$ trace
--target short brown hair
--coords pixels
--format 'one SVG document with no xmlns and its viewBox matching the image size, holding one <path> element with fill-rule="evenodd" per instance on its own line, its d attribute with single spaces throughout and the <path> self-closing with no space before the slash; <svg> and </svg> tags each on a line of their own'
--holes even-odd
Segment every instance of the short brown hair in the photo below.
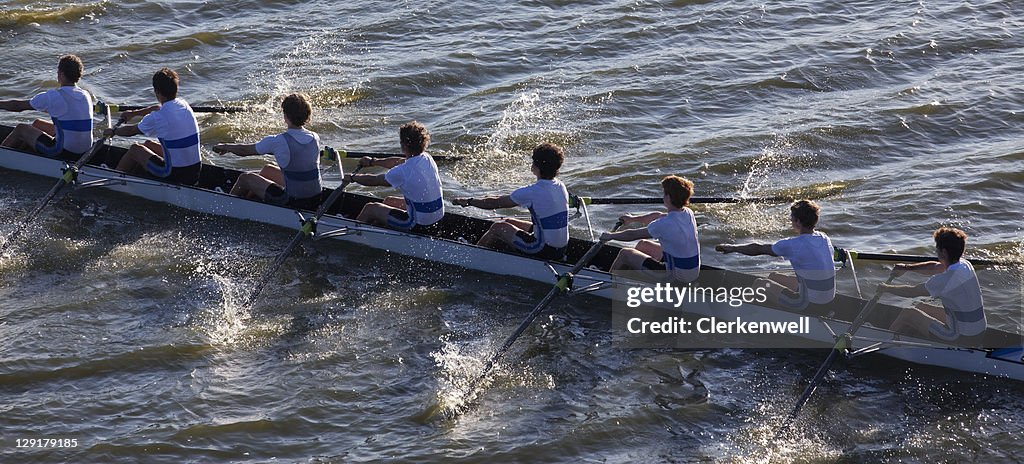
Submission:
<svg viewBox="0 0 1024 464">
<path fill-rule="evenodd" d="M 564 161 L 564 156 L 563 149 L 558 145 L 551 143 L 542 143 L 533 149 L 532 157 L 533 165 L 537 167 L 541 178 L 550 180 L 556 177 Z"/>
<path fill-rule="evenodd" d="M 806 200 L 799 200 L 793 203 L 790 208 L 791 212 L 791 217 L 795 218 L 802 225 L 807 228 L 812 229 L 816 226 L 820 216 L 820 208 L 814 201 L 804 199 Z"/>
<path fill-rule="evenodd" d="M 286 96 L 282 103 L 282 108 L 284 114 L 292 124 L 299 126 L 303 126 L 310 121 L 312 109 L 305 95 L 294 93 Z"/>
<path fill-rule="evenodd" d="M 153 75 L 152 83 L 155 90 L 168 99 L 175 99 L 176 97 L 179 85 L 179 77 L 176 72 L 168 68 L 162 68 Z"/>
<path fill-rule="evenodd" d="M 951 261 L 956 262 L 960 260 L 965 250 L 967 238 L 966 233 L 959 229 L 951 227 L 941 227 L 932 234 L 937 248 L 946 251 Z"/>
<path fill-rule="evenodd" d="M 420 154 L 426 151 L 430 141 L 430 134 L 424 125 L 416 121 L 412 121 L 405 124 L 400 127 L 400 142 L 403 148 L 407 148 L 409 152 L 414 155 Z"/>
<path fill-rule="evenodd" d="M 669 195 L 671 204 L 678 208 L 682 208 L 688 205 L 693 192 L 694 186 L 693 182 L 680 176 L 672 175 L 662 178 L 661 185 L 665 195 Z"/>
<path fill-rule="evenodd" d="M 58 63 L 58 72 L 62 74 L 67 79 L 72 83 L 75 83 L 79 81 L 84 71 L 84 65 L 78 56 L 69 54 L 61 56 Z"/>
</svg>

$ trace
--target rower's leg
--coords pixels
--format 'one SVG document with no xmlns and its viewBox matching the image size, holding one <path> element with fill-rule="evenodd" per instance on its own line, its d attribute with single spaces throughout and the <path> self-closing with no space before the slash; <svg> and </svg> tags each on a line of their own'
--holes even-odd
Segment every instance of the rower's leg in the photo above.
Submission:
<svg viewBox="0 0 1024 464">
<path fill-rule="evenodd" d="M 794 292 L 799 292 L 799 281 L 796 276 L 773 272 L 769 275 L 768 279 Z"/>
<path fill-rule="evenodd" d="M 406 203 L 404 198 L 397 196 L 389 196 L 384 199 L 384 204 L 393 208 L 400 209 L 404 211 L 406 208 Z"/>
<path fill-rule="evenodd" d="M 894 332 L 915 335 L 926 335 L 930 334 L 930 324 L 937 323 L 945 326 L 945 317 L 943 309 L 942 319 L 936 319 L 923 309 L 921 303 L 913 308 L 904 309 L 891 325 L 889 329 Z"/>
<path fill-rule="evenodd" d="M 0 145 L 18 150 L 35 152 L 35 146 L 40 136 L 46 134 L 31 124 L 18 124 Z"/>
<path fill-rule="evenodd" d="M 660 257 L 655 260 L 660 260 L 659 258 L 663 256 L 663 252 L 660 244 L 654 241 L 648 240 L 640 240 L 635 247 L 636 250 L 644 254 L 649 257 Z"/>
<path fill-rule="evenodd" d="M 119 171 L 133 175 L 141 175 L 146 172 L 145 168 L 146 164 L 151 156 L 158 156 L 145 145 L 136 143 L 130 146 L 127 152 L 123 155 L 116 168 Z"/>
<path fill-rule="evenodd" d="M 505 221 L 501 221 L 493 224 L 477 243 L 477 245 L 489 248 L 497 248 L 502 245 L 507 244 L 511 244 L 514 239 L 517 232 L 523 230 L 509 222 Z"/>
<path fill-rule="evenodd" d="M 263 178 L 279 185 L 280 186 L 285 186 L 285 181 L 283 173 L 280 168 L 274 165 L 268 165 L 263 167 L 259 173 L 259 176 Z"/>
<path fill-rule="evenodd" d="M 256 198 L 262 201 L 266 196 L 266 189 L 273 184 L 269 179 L 253 173 L 242 173 L 238 178 L 230 193 L 243 198 Z"/>
<path fill-rule="evenodd" d="M 510 224 L 521 230 L 528 232 L 532 232 L 533 228 L 532 222 L 514 218 L 507 218 L 503 221 Z"/>
<path fill-rule="evenodd" d="M 56 136 L 55 128 L 52 122 L 41 119 L 36 119 L 32 124 L 32 126 L 49 135 L 52 137 Z"/>
<path fill-rule="evenodd" d="M 356 219 L 359 221 L 378 226 L 387 226 L 388 222 L 387 219 L 393 209 L 394 209 L 382 203 L 376 202 L 366 203 Z"/>
<path fill-rule="evenodd" d="M 164 154 L 162 145 L 158 143 L 151 140 L 145 140 L 142 145 L 149 150 L 154 154 L 163 158 Z"/>
<path fill-rule="evenodd" d="M 652 259 L 652 256 L 640 251 L 637 249 L 630 249 L 623 249 L 619 252 L 611 266 L 610 271 L 625 270 L 635 270 L 642 269 L 644 261 L 648 259 Z"/>
</svg>

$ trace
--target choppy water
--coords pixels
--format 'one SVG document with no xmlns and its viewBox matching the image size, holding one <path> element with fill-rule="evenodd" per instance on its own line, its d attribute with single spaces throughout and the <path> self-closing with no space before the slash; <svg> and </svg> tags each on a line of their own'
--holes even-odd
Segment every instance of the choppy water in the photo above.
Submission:
<svg viewBox="0 0 1024 464">
<path fill-rule="evenodd" d="M 284 279 L 253 312 L 238 309 L 257 266 L 273 255 L 292 233 L 195 215 L 105 193 L 81 190 L 49 209 L 31 243 L 0 263 L 0 462 L 267 462 L 415 461 L 642 462 L 1018 461 L 1024 459 L 1022 385 L 873 359 L 844 364 L 811 402 L 794 438 L 774 439 L 771 433 L 821 359 L 821 353 L 794 351 L 681 352 L 616 348 L 605 302 L 577 299 L 561 305 L 528 332 L 468 413 L 454 421 L 419 425 L 411 419 L 454 383 L 465 382 L 547 288 L 335 244 L 306 244 L 284 268 Z M 250 141 L 283 128 L 273 99 L 289 91 L 307 92 L 316 106 L 313 125 L 328 146 L 393 152 L 397 125 L 416 118 L 433 130 L 434 153 L 464 155 L 466 162 L 442 167 L 448 195 L 505 191 L 530 180 L 526 152 L 539 141 L 554 140 L 569 150 L 563 180 L 577 193 L 595 196 L 651 195 L 660 177 L 673 172 L 696 180 L 699 195 L 802 194 L 823 199 L 822 227 L 838 245 L 868 251 L 929 252 L 930 231 L 944 223 L 965 228 L 978 255 L 1021 256 L 1024 206 L 1024 3 L 1008 1 L 572 2 L 352 2 L 302 1 L 173 2 L 0 2 L 0 98 L 24 98 L 55 84 L 55 56 L 73 51 L 87 63 L 83 85 L 105 102 L 151 103 L 150 75 L 164 65 L 182 73 L 182 96 L 195 104 L 245 104 L 260 111 L 202 117 L 202 142 Z M 712 245 L 725 241 L 770 240 L 786 234 L 785 206 L 700 207 L 705 263 L 727 266 L 754 264 L 713 254 Z M 1021 276 L 998 269 L 983 274 L 992 321 L 1006 329 L 1020 319 Z M 50 185 L 39 178 L 4 172 L 0 212 L 6 230 Z M 78 438 L 77 449 L 17 450 L 16 438 Z M 593 207 L 599 230 L 627 209 Z M 253 169 L 262 163 L 205 153 L 208 161 Z M 885 270 L 869 266 L 858 270 L 868 287 Z M 32 117 L 8 112 L 5 124 Z"/>
</svg>

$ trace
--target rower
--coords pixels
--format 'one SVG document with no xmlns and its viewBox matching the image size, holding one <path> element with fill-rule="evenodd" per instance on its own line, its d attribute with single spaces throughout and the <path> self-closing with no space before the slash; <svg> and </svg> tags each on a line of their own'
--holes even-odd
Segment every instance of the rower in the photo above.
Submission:
<svg viewBox="0 0 1024 464">
<path fill-rule="evenodd" d="M 198 184 L 201 167 L 199 131 L 195 116 L 189 104 L 183 99 L 177 97 L 179 82 L 178 74 L 166 67 L 153 74 L 152 82 L 154 93 L 159 103 L 142 109 L 122 112 L 120 120 L 127 121 L 140 115 L 144 118 L 136 125 L 122 125 L 115 130 L 107 129 L 104 135 L 132 136 L 142 134 L 157 138 L 159 143 L 148 140 L 141 144 L 133 144 L 123 156 L 117 166 L 117 170 L 136 176 L 148 175 L 166 182 L 187 185 Z"/>
<path fill-rule="evenodd" d="M 829 303 L 835 298 L 835 270 L 833 262 L 833 247 L 828 235 L 815 230 L 820 214 L 820 207 L 811 200 L 798 200 L 791 205 L 790 212 L 791 225 L 797 236 L 781 240 L 773 244 L 754 243 L 742 245 L 722 244 L 717 246 L 716 250 L 723 253 L 737 252 L 750 256 L 764 255 L 785 257 L 789 260 L 795 272 L 795 276 L 773 273 L 766 279 L 756 279 L 755 284 L 766 288 L 768 301 L 792 310 L 805 310 L 811 303 L 820 305 Z"/>
<path fill-rule="evenodd" d="M 544 143 L 533 149 L 531 171 L 537 178 L 536 183 L 518 189 L 507 195 L 478 198 L 455 198 L 453 204 L 461 206 L 471 206 L 489 210 L 519 206 L 528 208 L 531 214 L 531 222 L 508 218 L 494 223 L 476 244 L 490 249 L 508 245 L 521 252 L 544 260 L 564 260 L 569 239 L 568 224 L 568 193 L 564 184 L 556 178 L 564 160 L 563 148 L 551 143 Z"/>
<path fill-rule="evenodd" d="M 380 226 L 384 226 L 405 231 L 426 232 L 428 227 L 440 221 L 444 215 L 441 181 L 437 166 L 433 159 L 426 151 L 430 141 L 430 134 L 422 124 L 412 121 L 400 127 L 399 134 L 403 157 L 393 157 L 378 159 L 366 157 L 360 159 L 360 166 L 381 166 L 389 169 L 385 174 L 354 174 L 346 176 L 352 181 L 367 186 L 391 186 L 398 189 L 403 197 L 393 196 L 385 198 L 384 202 L 372 202 L 365 205 L 357 217 L 357 220 Z"/>
<path fill-rule="evenodd" d="M 675 175 L 662 178 L 663 201 L 668 212 L 655 212 L 638 215 L 627 214 L 620 217 L 622 224 L 637 223 L 647 227 L 604 233 L 601 237 L 602 241 L 614 240 L 627 241 L 640 240 L 634 248 L 622 248 L 611 265 L 610 271 L 624 270 L 667 271 L 674 280 L 685 282 L 691 282 L 697 279 L 700 269 L 699 246 L 696 221 L 693 213 L 687 206 L 693 193 L 693 182 Z M 646 240 L 656 238 L 658 242 Z"/>
<path fill-rule="evenodd" d="M 904 309 L 890 326 L 890 330 L 897 332 L 909 330 L 917 334 L 930 334 L 946 341 L 960 340 L 970 342 L 969 338 L 983 333 L 988 327 L 979 280 L 971 263 L 962 257 L 966 246 L 967 235 L 960 229 L 942 226 L 933 233 L 938 261 L 895 265 L 894 272 L 902 274 L 908 271 L 933 276 L 919 285 L 881 285 L 883 290 L 898 296 L 910 298 L 928 296 L 941 299 L 942 307 L 920 302 L 914 308 Z"/>
<path fill-rule="evenodd" d="M 82 75 L 84 67 L 82 62 L 76 55 L 65 55 L 58 58 L 57 77 L 59 88 L 46 91 L 35 96 L 30 100 L 10 100 L 0 101 L 0 109 L 17 112 L 31 110 L 46 112 L 50 115 L 52 122 L 38 119 L 31 124 L 18 124 L 0 146 L 8 147 L 20 150 L 34 151 L 46 156 L 76 159 L 89 150 L 92 144 L 92 97 L 77 85 Z"/>
<path fill-rule="evenodd" d="M 311 118 L 312 108 L 303 94 L 290 94 L 283 99 L 282 108 L 287 130 L 280 134 L 266 137 L 254 144 L 216 144 L 212 150 L 218 153 L 230 153 L 240 156 L 251 156 L 272 153 L 278 165 L 267 165 L 258 173 L 241 173 L 229 193 L 246 198 L 253 197 L 270 204 L 305 209 L 314 209 L 319 205 L 322 188 L 322 180 L 319 168 L 320 139 L 317 134 L 304 128 Z"/>
</svg>

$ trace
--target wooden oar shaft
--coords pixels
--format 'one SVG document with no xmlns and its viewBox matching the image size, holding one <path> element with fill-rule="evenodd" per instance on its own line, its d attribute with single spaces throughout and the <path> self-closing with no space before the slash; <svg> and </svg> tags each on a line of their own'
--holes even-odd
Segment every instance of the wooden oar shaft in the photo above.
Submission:
<svg viewBox="0 0 1024 464">
<path fill-rule="evenodd" d="M 799 398 L 787 419 L 791 420 L 795 419 L 801 409 L 813 394 L 818 386 L 827 374 L 831 366 L 838 357 L 839 354 L 849 347 L 854 335 L 864 323 L 876 306 L 883 293 L 883 288 L 880 286 L 872 298 L 854 320 L 846 332 L 840 336 L 827 357 Z M 891 283 L 896 278 L 896 272 L 891 272 L 885 284 Z"/>
</svg>

